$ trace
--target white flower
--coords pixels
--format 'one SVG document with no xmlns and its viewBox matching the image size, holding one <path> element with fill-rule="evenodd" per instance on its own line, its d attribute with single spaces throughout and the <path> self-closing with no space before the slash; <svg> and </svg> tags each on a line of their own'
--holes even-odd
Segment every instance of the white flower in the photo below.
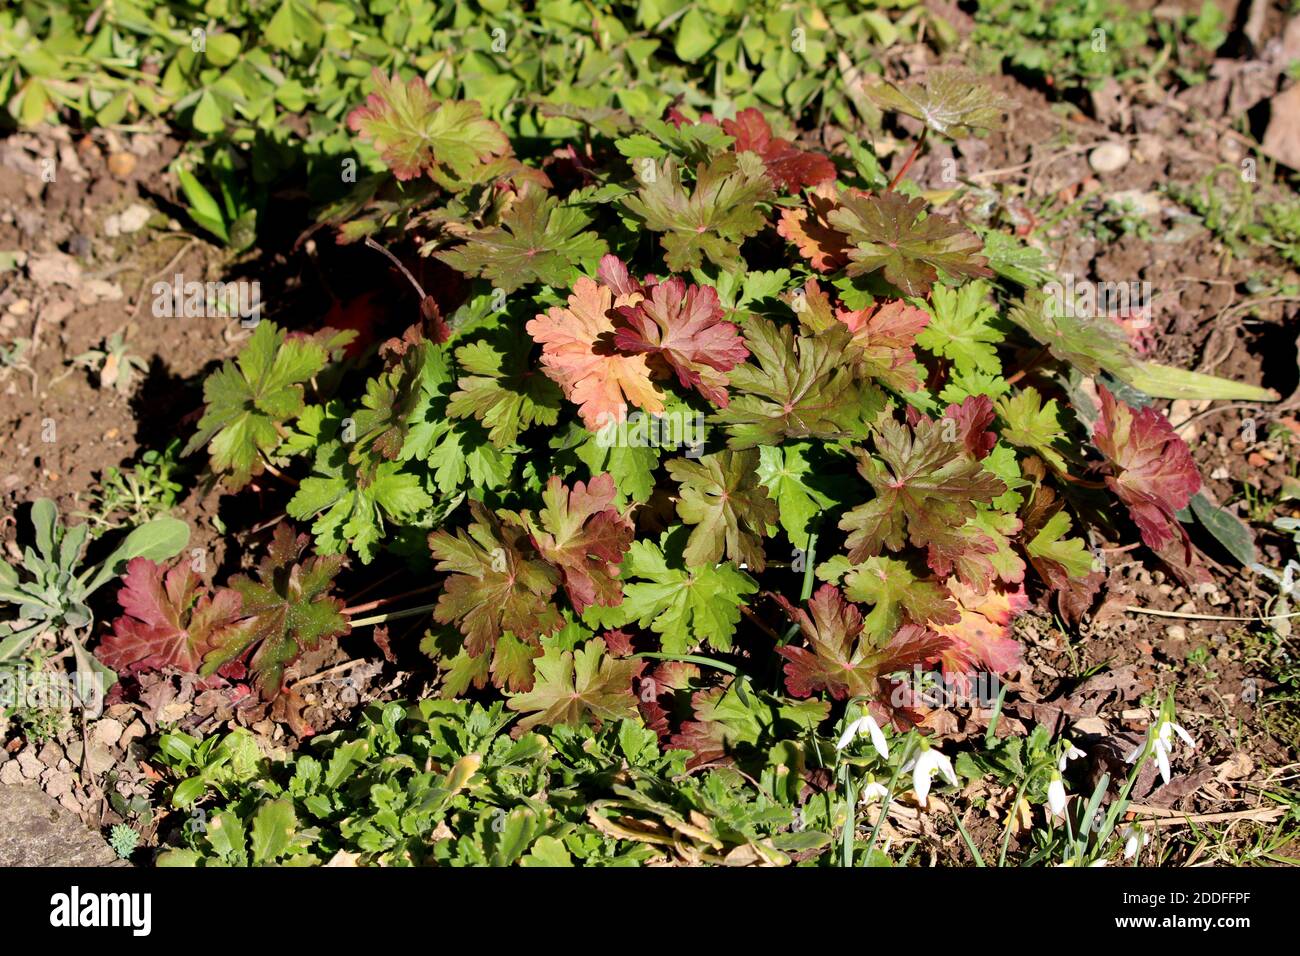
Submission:
<svg viewBox="0 0 1300 956">
<path fill-rule="evenodd" d="M 851 722 L 840 737 L 836 749 L 841 750 L 848 746 L 854 738 L 860 735 L 869 736 L 874 747 L 881 757 L 888 759 L 889 755 L 888 743 L 880 727 L 870 715 L 864 715 Z"/>
<path fill-rule="evenodd" d="M 1053 816 L 1063 816 L 1067 801 L 1067 795 L 1060 773 L 1054 773 L 1048 787 L 1048 804 Z"/>
<path fill-rule="evenodd" d="M 1058 763 L 1058 770 L 1063 773 L 1066 769 L 1068 762 L 1072 760 L 1087 756 L 1084 751 L 1074 746 L 1072 742 L 1066 741 L 1066 749 L 1062 754 Z"/>
<path fill-rule="evenodd" d="M 888 788 L 880 783 L 875 781 L 871 781 L 866 784 L 861 794 L 860 801 L 863 805 L 869 804 L 878 800 L 882 801 L 888 798 L 889 794 Z"/>
<path fill-rule="evenodd" d="M 932 776 L 938 771 L 952 786 L 958 786 L 958 781 L 949 758 L 936 749 L 928 749 L 910 763 L 903 769 L 912 771 L 913 787 L 921 807 L 927 806 Z"/>
<path fill-rule="evenodd" d="M 1152 747 L 1161 776 L 1166 784 L 1170 783 L 1171 775 L 1169 758 L 1172 750 L 1174 732 L 1188 745 L 1189 749 L 1195 749 L 1195 741 L 1182 726 L 1170 720 L 1162 720 L 1157 726 L 1152 737 Z M 1145 744 L 1138 746 L 1125 760 L 1129 763 L 1134 762 L 1144 749 Z"/>
<path fill-rule="evenodd" d="M 1138 827 L 1130 826 L 1123 832 L 1124 846 L 1123 854 L 1126 859 L 1132 859 L 1137 853 L 1140 848 L 1150 842 L 1150 836 Z"/>
</svg>

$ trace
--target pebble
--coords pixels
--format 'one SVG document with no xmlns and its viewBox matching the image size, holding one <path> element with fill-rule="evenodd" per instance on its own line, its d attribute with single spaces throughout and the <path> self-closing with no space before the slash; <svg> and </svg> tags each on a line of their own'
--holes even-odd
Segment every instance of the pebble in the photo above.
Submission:
<svg viewBox="0 0 1300 956">
<path fill-rule="evenodd" d="M 64 753 L 61 747 L 56 743 L 50 741 L 45 744 L 38 753 L 39 760 L 48 768 L 56 768 L 61 760 L 64 759 Z"/>
<path fill-rule="evenodd" d="M 124 731 L 123 725 L 119 721 L 109 718 L 98 721 L 93 727 L 92 736 L 95 741 L 110 747 L 116 744 L 122 736 Z"/>
<path fill-rule="evenodd" d="M 1162 196 L 1156 192 L 1140 190 L 1124 190 L 1110 195 L 1108 199 L 1121 208 L 1132 210 L 1136 214 L 1143 217 L 1152 217 L 1160 215 L 1163 208 L 1164 201 Z"/>
<path fill-rule="evenodd" d="M 1129 161 L 1131 154 L 1127 144 L 1116 142 L 1108 142 L 1095 147 L 1089 154 L 1088 161 L 1094 171 L 1100 174 L 1104 174 L 1116 172 L 1124 167 Z"/>
<path fill-rule="evenodd" d="M 130 206 L 121 212 L 107 217 L 104 222 L 104 232 L 109 237 L 116 237 L 122 235 L 128 235 L 139 231 L 144 227 L 153 213 L 148 207 L 138 203 Z"/>
<path fill-rule="evenodd" d="M 24 777 L 33 780 L 37 779 L 44 768 L 32 747 L 28 746 L 17 756 L 17 763 Z"/>
<path fill-rule="evenodd" d="M 24 782 L 25 778 L 17 760 L 9 760 L 0 766 L 0 784 L 7 785 L 18 785 Z"/>
<path fill-rule="evenodd" d="M 130 153 L 122 152 L 116 152 L 109 155 L 107 165 L 111 174 L 118 178 L 125 178 L 133 172 L 137 164 L 136 157 Z"/>
</svg>

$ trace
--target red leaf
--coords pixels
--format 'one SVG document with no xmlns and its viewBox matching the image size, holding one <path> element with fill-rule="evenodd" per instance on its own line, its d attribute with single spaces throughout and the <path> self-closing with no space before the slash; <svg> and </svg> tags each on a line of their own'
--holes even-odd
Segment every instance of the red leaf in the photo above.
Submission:
<svg viewBox="0 0 1300 956">
<path fill-rule="evenodd" d="M 881 682 L 891 673 L 935 660 L 950 643 L 950 639 L 918 625 L 903 625 L 883 647 L 872 647 L 869 641 L 862 640 L 863 618 L 858 608 L 845 600 L 838 588 L 829 584 L 821 586 L 809 602 L 811 613 L 795 607 L 781 595 L 775 598 L 798 626 L 812 650 L 788 646 L 777 649 L 787 660 L 785 667 L 787 689 L 796 697 L 806 697 L 823 689 L 839 700 L 860 695 L 879 699 L 883 688 Z"/>
<path fill-rule="evenodd" d="M 749 353 L 735 325 L 722 320 L 724 311 L 713 287 L 690 285 L 675 277 L 649 288 L 648 297 L 633 305 L 618 307 L 614 344 L 622 353 L 646 354 L 652 365 L 665 366 L 675 372 L 682 386 L 696 390 L 715 405 L 725 408 L 729 402 L 726 388 L 728 381 L 727 372 L 746 359 Z"/>
<path fill-rule="evenodd" d="M 836 179 L 836 168 L 827 156 L 799 149 L 787 140 L 773 137 L 769 124 L 758 109 L 752 107 L 739 112 L 735 120 L 724 120 L 721 125 L 724 131 L 735 139 L 734 148 L 736 152 L 753 151 L 763 159 L 768 176 L 778 185 L 793 193 L 806 186 L 815 186 Z"/>
<path fill-rule="evenodd" d="M 1105 480 L 1107 485 L 1125 504 L 1138 528 L 1143 542 L 1157 552 L 1177 538 L 1187 539 L 1174 513 L 1187 506 L 1192 495 L 1200 488 L 1201 480 L 1188 447 L 1163 414 L 1151 407 L 1136 410 L 1114 398 L 1104 386 L 1098 386 L 1102 414 L 1094 427 L 1093 442 L 1114 467 L 1115 474 Z"/>
<path fill-rule="evenodd" d="M 957 440 L 961 442 L 969 454 L 976 459 L 983 459 L 991 452 L 997 440 L 996 433 L 984 430 L 993 424 L 995 416 L 991 399 L 985 395 L 972 395 L 965 398 L 961 405 L 951 404 L 945 409 L 944 418 L 952 420 L 956 426 Z"/>
<path fill-rule="evenodd" d="M 200 580 L 187 564 L 179 564 L 164 574 L 164 568 L 146 557 L 135 557 L 128 564 L 117 599 L 125 614 L 114 621 L 114 632 L 102 641 L 95 654 L 107 666 L 121 673 L 135 673 L 173 667 L 185 672 L 197 672 L 205 655 L 215 647 L 238 638 L 253 627 L 253 621 L 241 620 L 241 597 L 234 590 L 222 589 L 212 596 L 200 592 Z"/>
</svg>

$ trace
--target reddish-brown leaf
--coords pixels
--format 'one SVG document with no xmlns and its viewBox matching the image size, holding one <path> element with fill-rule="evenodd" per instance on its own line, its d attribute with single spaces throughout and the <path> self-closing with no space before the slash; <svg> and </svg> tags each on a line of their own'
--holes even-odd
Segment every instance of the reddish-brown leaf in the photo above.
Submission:
<svg viewBox="0 0 1300 956">
<path fill-rule="evenodd" d="M 1127 507 L 1146 545 L 1157 552 L 1176 539 L 1186 536 L 1174 514 L 1187 506 L 1193 494 L 1200 488 L 1201 480 L 1188 447 L 1163 414 L 1151 407 L 1136 409 L 1116 400 L 1104 386 L 1098 386 L 1102 412 L 1094 428 L 1093 441 L 1114 468 L 1115 474 L 1106 479 L 1106 483 Z"/>
<path fill-rule="evenodd" d="M 724 311 L 715 290 L 708 286 L 689 285 L 675 277 L 649 287 L 647 296 L 637 304 L 618 307 L 614 342 L 620 353 L 643 354 L 662 371 L 672 370 L 684 387 L 693 388 L 716 406 L 728 406 L 727 373 L 750 355 L 736 326 L 723 320 Z"/>
</svg>

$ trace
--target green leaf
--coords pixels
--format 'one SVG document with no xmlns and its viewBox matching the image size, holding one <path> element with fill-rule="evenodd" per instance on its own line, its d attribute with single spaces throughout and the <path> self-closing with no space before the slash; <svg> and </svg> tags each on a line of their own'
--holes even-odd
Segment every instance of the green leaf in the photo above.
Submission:
<svg viewBox="0 0 1300 956">
<path fill-rule="evenodd" d="M 932 305 L 927 306 L 933 319 L 917 337 L 917 343 L 933 353 L 951 359 L 962 372 L 980 371 L 994 375 L 1002 372 L 995 347 L 1005 336 L 991 324 L 996 319 L 996 311 L 988 299 L 990 289 L 987 283 L 975 280 L 955 289 L 939 286 L 933 289 Z"/>
<path fill-rule="evenodd" d="M 347 121 L 350 129 L 373 141 L 382 158 L 399 180 L 410 180 L 424 172 L 447 188 L 458 188 L 461 182 L 477 178 L 481 166 L 496 158 L 510 155 L 510 143 L 497 124 L 484 118 L 478 102 L 436 98 L 421 77 L 415 77 L 405 84 L 375 69 L 371 75 L 376 90 L 368 98 L 366 104 L 350 113 Z"/>
<path fill-rule="evenodd" d="M 462 369 L 470 374 L 458 380 L 458 391 L 451 395 L 446 413 L 453 417 L 474 417 L 487 428 L 490 440 L 500 448 L 513 445 L 521 432 L 534 425 L 555 425 L 558 420 L 562 396 L 558 387 L 550 378 L 538 374 L 530 358 L 531 341 L 515 337 L 476 342 L 456 350 L 456 358 Z"/>
<path fill-rule="evenodd" d="M 570 286 L 577 264 L 599 258 L 608 248 L 604 240 L 594 232 L 585 231 L 592 217 L 580 207 L 566 205 L 536 188 L 528 188 L 506 212 L 499 225 L 470 233 L 465 244 L 453 250 L 437 253 L 438 258 L 467 275 L 484 277 L 507 293 L 534 282 L 557 286 Z"/>
<path fill-rule="evenodd" d="M 234 362 L 228 360 L 204 381 L 205 411 L 196 432 L 182 452 L 187 455 L 209 442 L 212 465 L 232 491 L 240 489 L 264 469 L 262 454 L 271 451 L 280 441 L 280 425 L 299 414 L 304 406 L 302 385 L 323 368 L 328 355 L 321 345 L 310 339 L 287 340 L 285 332 L 269 321 L 260 322 Z"/>
<path fill-rule="evenodd" d="M 940 274 L 958 277 L 991 276 L 981 252 L 983 244 L 979 237 L 959 224 L 936 213 L 925 215 L 926 203 L 921 197 L 909 199 L 896 192 L 873 195 L 845 192 L 839 196 L 840 205 L 828 214 L 829 223 L 847 234 L 850 244 L 848 274 L 854 276 L 882 271 L 885 279 L 908 296 L 926 297 Z"/>
<path fill-rule="evenodd" d="M 288 849 L 297 827 L 297 819 L 292 802 L 286 798 L 265 802 L 259 808 L 253 819 L 251 833 L 252 864 L 257 865 L 268 865 L 274 862 Z"/>
<path fill-rule="evenodd" d="M 1002 98 L 983 80 L 964 70 L 941 68 L 928 70 L 920 81 L 899 84 L 888 82 L 868 88 L 867 93 L 882 109 L 897 111 L 922 121 L 935 132 L 954 138 L 963 138 L 971 135 L 975 130 L 990 131 L 1000 127 L 1002 114 L 1005 110 Z"/>
<path fill-rule="evenodd" d="M 721 269 L 736 270 L 743 265 L 739 258 L 740 242 L 761 230 L 766 223 L 763 204 L 769 203 L 776 197 L 758 154 L 747 152 L 739 154 L 724 154 L 697 166 L 694 186 L 689 192 L 683 183 L 680 169 L 672 158 L 653 168 L 653 180 L 643 183 L 638 193 L 625 199 L 624 206 L 650 230 L 664 234 L 660 239 L 668 266 L 674 273 L 699 267 L 705 258 Z"/>
<path fill-rule="evenodd" d="M 807 456 L 813 446 L 808 443 L 789 443 L 782 446 L 764 446 L 759 449 L 760 458 L 756 473 L 778 506 L 781 526 L 795 547 L 805 550 L 816 515 L 836 503 L 831 496 L 808 483 L 815 475 Z"/>
<path fill-rule="evenodd" d="M 1274 390 L 1188 370 L 1178 369 L 1149 362 L 1137 361 L 1129 365 L 1106 369 L 1117 378 L 1151 397 L 1157 398 L 1199 400 L 1277 401 L 1280 395 Z"/>
<path fill-rule="evenodd" d="M 624 602 L 615 608 L 591 607 L 584 613 L 584 622 L 619 628 L 634 621 L 641 627 L 649 627 L 662 636 L 662 649 L 667 653 L 678 654 L 689 653 L 706 641 L 717 650 L 725 651 L 731 649 L 731 639 L 741 615 L 739 608 L 748 596 L 758 593 L 758 585 L 753 579 L 730 563 L 687 569 L 676 559 L 671 567 L 661 547 L 652 542 L 641 540 L 633 542 L 621 566 L 621 576 L 624 581 Z"/>
<path fill-rule="evenodd" d="M 1200 522 L 1224 547 L 1231 555 L 1245 567 L 1249 567 L 1258 561 L 1253 536 L 1250 529 L 1243 521 L 1224 509 L 1213 504 L 1205 496 L 1203 492 L 1198 492 L 1192 496 L 1190 503 L 1191 511 Z"/>
<path fill-rule="evenodd" d="M 161 516 L 135 528 L 102 564 L 86 586 L 85 594 L 92 593 L 109 580 L 122 574 L 128 562 L 137 557 L 144 557 L 156 562 L 163 562 L 180 553 L 189 542 L 190 528 L 185 522 L 166 516 Z"/>
<path fill-rule="evenodd" d="M 745 325 L 745 342 L 757 366 L 748 361 L 730 370 L 730 385 L 736 392 L 728 407 L 715 413 L 710 420 L 725 425 L 729 433 L 728 446 L 736 450 L 779 442 L 783 439 L 819 438 L 826 440 L 864 437 L 867 431 L 866 421 L 880 411 L 884 403 L 880 391 L 855 380 L 854 364 L 844 356 L 853 335 L 843 324 L 815 336 L 796 333 L 790 325 L 779 326 L 760 316 L 753 316 Z"/>
<path fill-rule="evenodd" d="M 742 567 L 761 572 L 766 564 L 761 540 L 768 526 L 776 524 L 779 514 L 776 504 L 768 495 L 757 474 L 759 453 L 750 449 L 743 451 L 724 451 L 705 456 L 698 461 L 675 459 L 666 463 L 668 474 L 680 484 L 676 511 L 685 524 L 694 526 L 683 554 L 689 566 L 708 566 L 720 560 L 724 554 Z"/>
<path fill-rule="evenodd" d="M 1025 548 L 1031 558 L 1041 562 L 1045 561 L 1061 567 L 1070 578 L 1085 578 L 1093 569 L 1095 559 L 1083 539 L 1063 537 L 1071 528 L 1071 517 L 1063 510 L 1059 510 L 1048 519 Z"/>
<path fill-rule="evenodd" d="M 176 174 L 189 205 L 189 213 L 196 223 L 225 243 L 229 241 L 229 235 L 220 206 L 216 200 L 198 181 L 191 173 L 183 169 L 177 169 Z M 217 131 L 224 128 L 218 113 Z M 202 130 L 206 132 L 213 132 L 216 130 Z M 211 95 L 204 93 L 205 98 Z"/>
<path fill-rule="evenodd" d="M 1066 463 L 1060 452 L 1053 446 L 1064 440 L 1065 436 L 1061 424 L 1056 400 L 1052 399 L 1044 404 L 1041 396 L 1035 388 L 1027 387 L 1011 398 L 999 398 L 995 407 L 1006 426 L 1000 431 L 1000 438 L 1017 446 L 1034 450 L 1059 472 L 1067 472 Z"/>
<path fill-rule="evenodd" d="M 517 725 L 523 731 L 540 724 L 548 726 L 576 726 L 587 720 L 601 722 L 638 718 L 636 700 L 632 693 L 631 680 L 642 664 L 631 658 L 618 660 L 606 656 L 604 641 L 592 640 L 574 651 L 562 650 L 549 641 L 543 656 L 535 661 L 535 684 L 532 691 L 508 697 L 507 707 L 527 715 Z"/>
</svg>

